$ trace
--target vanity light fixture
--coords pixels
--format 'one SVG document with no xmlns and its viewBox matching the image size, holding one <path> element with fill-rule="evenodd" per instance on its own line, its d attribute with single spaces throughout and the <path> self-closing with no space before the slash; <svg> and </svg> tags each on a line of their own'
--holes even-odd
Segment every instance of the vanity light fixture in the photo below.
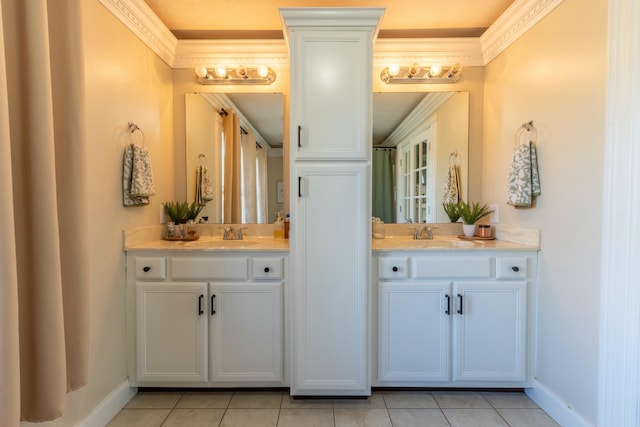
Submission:
<svg viewBox="0 0 640 427">
<path fill-rule="evenodd" d="M 254 85 L 268 85 L 272 83 L 276 80 L 276 75 L 275 71 L 265 65 L 259 65 L 256 67 L 246 67 L 243 65 L 239 65 L 234 68 L 222 65 L 218 65 L 210 69 L 202 65 L 195 67 L 195 73 L 200 84 L 207 85 L 217 85 L 221 84 L 232 85 L 243 85 L 247 84 Z"/>
<path fill-rule="evenodd" d="M 382 70 L 380 77 L 382 81 L 388 84 L 438 84 L 455 83 L 459 81 L 462 73 L 462 67 L 459 63 L 451 66 L 444 66 L 435 63 L 428 66 L 421 67 L 419 64 L 415 63 L 403 68 L 397 64 L 392 64 Z"/>
</svg>

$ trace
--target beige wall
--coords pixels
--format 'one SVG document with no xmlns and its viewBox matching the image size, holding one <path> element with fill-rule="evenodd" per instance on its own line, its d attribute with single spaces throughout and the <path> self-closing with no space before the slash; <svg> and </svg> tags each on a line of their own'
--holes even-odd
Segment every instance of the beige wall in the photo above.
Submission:
<svg viewBox="0 0 640 427">
<path fill-rule="evenodd" d="M 595 425 L 597 404 L 599 297 L 602 194 L 607 46 L 607 0 L 593 0 L 587 8 L 582 0 L 565 0 L 562 4 L 487 66 L 485 72 L 483 176 L 483 200 L 499 204 L 500 223 L 541 229 L 542 245 L 539 260 L 537 381 L 562 399 L 578 414 Z M 538 131 L 538 150 L 542 192 L 534 209 L 517 209 L 506 205 L 506 188 L 515 132 L 522 123 L 532 119 Z"/>
<path fill-rule="evenodd" d="M 86 285 L 91 287 L 90 334 L 91 339 L 89 384 L 85 387 L 69 395 L 67 409 L 63 418 L 37 426 L 74 426 L 88 415 L 112 391 L 127 378 L 125 319 L 125 271 L 122 235 L 122 230 L 158 223 L 160 202 L 173 197 L 173 148 L 171 69 L 152 52 L 95 0 L 83 2 L 83 36 L 86 64 L 86 143 L 88 147 L 88 175 L 91 252 L 91 282 Z M 131 136 L 138 142 L 140 134 L 128 135 L 126 130 L 128 121 L 134 122 L 142 128 L 153 164 L 156 191 L 150 206 L 127 208 L 122 207 L 121 173 L 123 151 Z"/>
</svg>

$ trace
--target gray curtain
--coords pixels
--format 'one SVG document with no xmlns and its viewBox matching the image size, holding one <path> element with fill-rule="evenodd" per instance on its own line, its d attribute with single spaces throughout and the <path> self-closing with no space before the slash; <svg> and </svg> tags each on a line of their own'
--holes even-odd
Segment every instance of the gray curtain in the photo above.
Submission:
<svg viewBox="0 0 640 427">
<path fill-rule="evenodd" d="M 393 169 L 395 154 L 395 150 L 386 148 L 373 148 L 372 185 L 373 189 L 372 200 L 372 215 L 380 219 L 386 223 L 395 223 L 394 211 L 394 184 Z"/>
</svg>

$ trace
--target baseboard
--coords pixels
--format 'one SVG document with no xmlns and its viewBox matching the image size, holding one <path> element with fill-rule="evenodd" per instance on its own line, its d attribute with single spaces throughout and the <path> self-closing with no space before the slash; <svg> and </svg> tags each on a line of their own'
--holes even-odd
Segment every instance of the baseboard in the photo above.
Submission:
<svg viewBox="0 0 640 427">
<path fill-rule="evenodd" d="M 125 381 L 119 385 L 98 404 L 89 415 L 76 425 L 76 427 L 104 427 L 127 403 L 137 392 L 137 388 L 130 386 L 128 381 Z"/>
<path fill-rule="evenodd" d="M 525 389 L 525 393 L 542 409 L 559 424 L 563 427 L 595 427 L 590 423 L 577 413 L 565 402 L 556 394 L 536 380 L 534 380 L 533 388 L 529 388 Z"/>
</svg>

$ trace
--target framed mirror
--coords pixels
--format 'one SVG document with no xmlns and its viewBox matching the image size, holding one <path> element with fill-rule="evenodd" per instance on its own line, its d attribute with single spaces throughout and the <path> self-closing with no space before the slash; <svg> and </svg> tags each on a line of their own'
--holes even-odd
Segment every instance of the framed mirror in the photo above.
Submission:
<svg viewBox="0 0 640 427">
<path fill-rule="evenodd" d="M 277 214 L 283 210 L 284 201 L 279 194 L 283 180 L 283 94 L 277 93 L 185 93 L 186 163 L 188 200 L 201 202 L 205 205 L 200 216 L 209 223 L 273 223 Z"/>
<path fill-rule="evenodd" d="M 468 188 L 469 92 L 379 92 L 373 94 L 373 215 L 383 218 L 386 223 L 405 222 L 449 222 L 442 206 L 448 176 L 451 170 L 450 164 L 455 165 L 458 174 L 460 197 L 466 201 Z M 210 176 L 221 173 L 223 154 L 222 147 L 215 148 L 212 135 L 220 134 L 223 121 L 220 110 L 239 112 L 241 126 L 254 131 L 254 137 L 267 153 L 266 184 L 266 217 L 245 219 L 241 222 L 257 223 L 261 220 L 273 224 L 278 212 L 283 210 L 285 194 L 281 190 L 283 186 L 283 123 L 284 107 L 282 94 L 258 93 L 186 93 L 186 142 L 188 199 L 194 200 L 198 168 L 202 161 L 199 154 L 204 154 L 204 161 Z M 208 217 L 208 222 L 225 222 L 220 206 L 225 200 L 223 182 L 215 181 L 213 200 L 207 203 L 201 215 Z"/>
<path fill-rule="evenodd" d="M 400 93 L 382 92 L 373 95 L 373 119 L 372 192 L 372 216 L 381 218 L 385 223 L 427 222 L 432 223 L 450 222 L 442 206 L 444 201 L 465 200 L 468 189 L 469 92 L 404 92 Z"/>
</svg>

